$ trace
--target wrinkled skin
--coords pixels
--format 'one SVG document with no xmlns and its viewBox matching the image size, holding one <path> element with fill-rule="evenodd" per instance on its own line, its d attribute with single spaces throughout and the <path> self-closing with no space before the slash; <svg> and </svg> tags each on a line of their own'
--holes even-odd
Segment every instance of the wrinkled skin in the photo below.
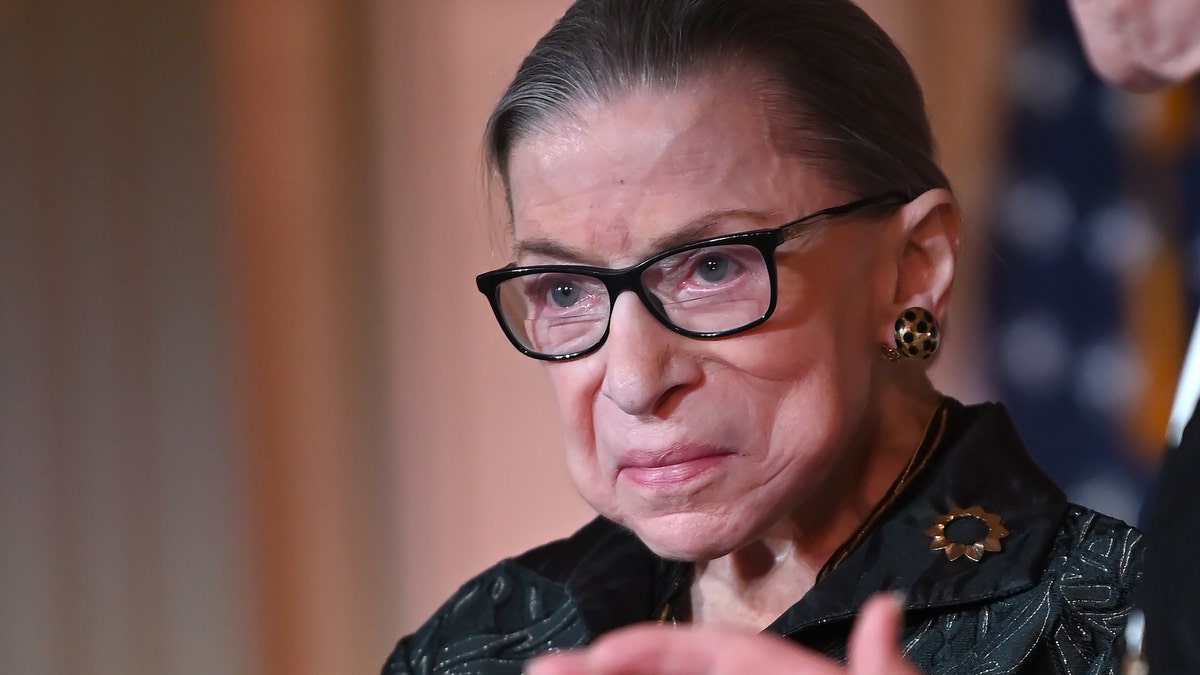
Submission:
<svg viewBox="0 0 1200 675">
<path fill-rule="evenodd" d="M 568 469 L 581 495 L 602 515 L 629 528 L 660 556 L 696 562 L 691 601 L 696 629 L 635 628 L 604 638 L 594 649 L 537 665 L 541 673 L 758 672 L 783 664 L 840 673 L 840 665 L 775 638 L 756 634 L 804 592 L 832 551 L 852 534 L 911 457 L 939 400 L 920 361 L 891 363 L 880 353 L 901 310 L 920 305 L 944 317 L 958 253 L 958 212 L 948 191 L 938 188 L 886 213 L 835 219 L 778 250 L 779 306 L 766 324 L 727 339 L 699 340 L 680 336 L 658 323 L 632 292 L 616 298 L 606 344 L 588 357 L 545 365 L 562 416 Z M 509 162 L 515 247 L 519 264 L 583 264 L 615 268 L 632 265 L 672 245 L 728 233 L 774 227 L 824 208 L 868 197 L 836 187 L 810 159 L 780 151 L 773 122 L 747 77 L 713 75 L 670 91 L 636 90 L 600 104 L 582 105 L 516 142 Z M 898 619 L 885 608 L 863 616 L 867 634 L 852 656 L 866 672 L 905 672 L 894 636 Z M 621 656 L 670 646 L 688 664 L 715 663 L 714 670 L 633 670 Z"/>
</svg>

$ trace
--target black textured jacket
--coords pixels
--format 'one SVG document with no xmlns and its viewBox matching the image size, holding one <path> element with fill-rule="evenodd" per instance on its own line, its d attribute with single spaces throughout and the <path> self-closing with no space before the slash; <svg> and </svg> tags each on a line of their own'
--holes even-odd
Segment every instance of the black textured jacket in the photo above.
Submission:
<svg viewBox="0 0 1200 675">
<path fill-rule="evenodd" d="M 902 645 L 908 657 L 926 673 L 1041 673 L 1066 675 L 1112 673 L 1117 666 L 1113 649 L 1128 615 L 1131 591 L 1141 577 L 1141 534 L 1123 523 L 1066 502 L 1062 493 L 1027 456 L 1003 408 L 994 404 L 966 407 L 948 398 L 934 419 L 922 450 L 860 531 L 831 560 L 815 585 L 766 629 L 840 659 L 856 611 L 871 594 L 881 590 L 903 590 L 908 601 Z M 524 661 L 550 649 L 579 646 L 614 628 L 655 618 L 690 580 L 691 564 L 660 560 L 628 531 L 600 517 L 572 536 L 500 563 L 466 584 L 416 633 L 401 640 L 383 668 L 385 674 L 519 675 Z M 985 552 L 980 562 L 931 549 L 930 527 L 953 508 L 971 506 L 999 515 L 1008 533 L 999 552 Z"/>
</svg>

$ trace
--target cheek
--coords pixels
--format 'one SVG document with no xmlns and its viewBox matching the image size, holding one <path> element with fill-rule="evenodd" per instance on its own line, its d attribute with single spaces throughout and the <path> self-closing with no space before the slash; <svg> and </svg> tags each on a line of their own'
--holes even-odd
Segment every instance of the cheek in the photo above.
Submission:
<svg viewBox="0 0 1200 675">
<path fill-rule="evenodd" d="M 586 359 L 547 366 L 548 374 L 554 392 L 563 431 L 565 462 L 568 474 L 578 494 L 597 512 L 619 520 L 619 515 L 610 475 L 602 465 L 602 459 L 597 451 L 595 410 L 601 381 L 601 373 L 592 365 L 600 360 Z"/>
<path fill-rule="evenodd" d="M 823 448 L 835 446 L 850 432 L 838 421 L 854 417 L 853 412 L 862 409 L 870 397 L 877 349 L 870 295 L 865 283 L 854 283 L 854 275 L 816 268 L 801 272 L 781 269 L 779 303 L 772 319 L 741 341 L 730 340 L 729 347 L 738 351 L 726 357 L 758 402 L 753 412 L 756 423 L 771 430 L 772 446 L 779 439 L 807 439 L 809 448 L 799 454 L 820 455 Z M 771 461 L 790 461 L 790 453 L 777 450 L 771 452 Z"/>
<path fill-rule="evenodd" d="M 781 283 L 775 312 L 768 321 L 748 336 L 736 362 L 749 373 L 767 380 L 795 380 L 802 383 L 811 374 L 842 370 L 856 363 L 865 361 L 875 337 L 871 319 L 870 303 L 862 292 L 830 283 L 818 275 L 807 279 L 781 273 Z"/>
<path fill-rule="evenodd" d="M 586 459 L 594 456 L 594 424 L 593 409 L 601 381 L 601 374 L 593 364 L 598 360 L 585 358 L 580 360 L 546 365 L 547 374 L 553 390 L 563 430 L 569 468 L 573 475 L 580 469 L 579 464 Z"/>
<path fill-rule="evenodd" d="M 763 460 L 771 471 L 783 471 L 784 467 L 796 464 L 823 463 L 848 433 L 844 421 L 851 417 L 850 412 L 861 408 L 869 396 L 869 387 L 863 384 L 868 380 L 870 366 L 850 350 L 840 349 L 828 340 L 810 339 L 807 347 L 804 332 L 795 331 L 788 335 L 786 344 L 762 345 L 755 363 L 743 361 L 740 371 L 743 394 L 747 407 L 744 413 L 754 426 L 765 431 Z M 812 332 L 823 333 L 828 327 L 826 323 L 811 326 Z"/>
<path fill-rule="evenodd" d="M 845 232 L 821 249 L 821 255 L 795 256 L 793 264 L 780 265 L 776 314 L 768 323 L 778 322 L 782 328 L 795 332 L 794 349 L 806 351 L 828 358 L 833 354 L 841 358 L 865 359 L 871 355 L 878 330 L 876 323 L 880 301 L 889 301 L 883 266 L 865 243 Z"/>
</svg>

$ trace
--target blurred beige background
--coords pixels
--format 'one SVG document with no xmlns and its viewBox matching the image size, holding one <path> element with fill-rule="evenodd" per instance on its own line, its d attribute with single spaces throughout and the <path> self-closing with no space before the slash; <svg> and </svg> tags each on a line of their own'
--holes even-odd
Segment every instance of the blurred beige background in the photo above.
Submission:
<svg viewBox="0 0 1200 675">
<path fill-rule="evenodd" d="M 487 204 L 478 140 L 488 111 L 523 54 L 566 6 L 566 0 L 121 1 L 13 0 L 0 4 L 0 673 L 376 673 L 396 638 L 411 630 L 468 576 L 500 558 L 569 532 L 591 517 L 564 477 L 553 405 L 539 368 L 507 345 L 473 286 L 474 273 L 504 264 L 503 221 Z M 976 228 L 1001 126 L 1001 95 L 1019 4 L 972 0 L 874 0 L 866 4 L 908 53 L 925 85 L 945 165 Z M 950 350 L 937 366 L 943 387 L 968 401 L 987 397 L 988 388 L 971 367 L 979 281 L 968 273 L 959 286 Z M 968 237 L 968 265 L 979 256 L 985 234 L 977 229 Z"/>
</svg>

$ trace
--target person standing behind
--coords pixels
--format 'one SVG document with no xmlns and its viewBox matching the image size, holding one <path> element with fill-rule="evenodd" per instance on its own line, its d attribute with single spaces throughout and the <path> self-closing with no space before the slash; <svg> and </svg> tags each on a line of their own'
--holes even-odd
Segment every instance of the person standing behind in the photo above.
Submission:
<svg viewBox="0 0 1200 675">
<path fill-rule="evenodd" d="M 1160 483 L 1148 523 L 1148 545 L 1144 582 L 1139 594 L 1146 614 L 1145 652 L 1153 673 L 1200 673 L 1200 586 L 1192 571 L 1200 546 L 1200 511 L 1194 507 L 1192 494 L 1200 480 L 1200 424 L 1194 415 L 1198 393 L 1187 386 L 1191 369 L 1200 369 L 1200 333 L 1194 334 L 1171 421 L 1176 428 L 1190 417 L 1177 448 L 1169 449 L 1160 471 Z M 1100 76 L 1131 91 L 1146 92 L 1184 81 L 1200 71 L 1200 0 L 1070 0 L 1070 6 L 1089 60 Z"/>
</svg>

